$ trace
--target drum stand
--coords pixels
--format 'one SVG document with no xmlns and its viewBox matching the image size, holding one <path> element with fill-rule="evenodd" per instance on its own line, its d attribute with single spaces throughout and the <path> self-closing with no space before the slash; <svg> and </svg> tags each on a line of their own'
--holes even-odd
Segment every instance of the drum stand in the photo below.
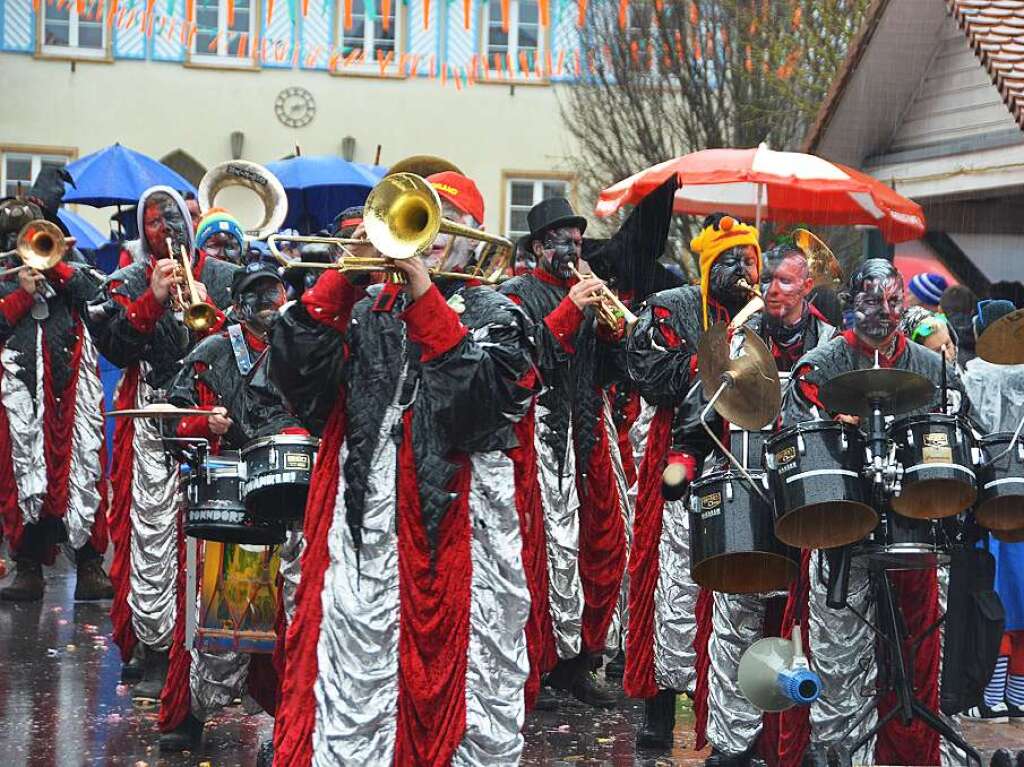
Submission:
<svg viewBox="0 0 1024 767">
<path fill-rule="evenodd" d="M 842 740 L 846 740 L 875 709 L 886 692 L 894 692 L 896 700 L 893 708 L 866 733 L 849 747 L 845 747 L 838 763 L 850 765 L 852 755 L 873 739 L 894 717 L 899 716 L 904 725 L 908 725 L 915 719 L 922 721 L 927 727 L 967 754 L 969 766 L 972 760 L 980 767 L 982 763 L 980 754 L 963 739 L 942 717 L 914 695 L 913 672 L 914 659 L 918 646 L 940 626 L 945 616 L 934 623 L 910 646 L 906 648 L 907 630 L 896 600 L 888 572 L 880 567 L 874 574 L 877 614 L 880 627 L 875 626 L 857 611 L 850 608 L 882 641 L 885 662 L 879 665 L 887 671 L 886 689 L 875 696 L 874 705 L 866 709 L 847 731 Z"/>
</svg>

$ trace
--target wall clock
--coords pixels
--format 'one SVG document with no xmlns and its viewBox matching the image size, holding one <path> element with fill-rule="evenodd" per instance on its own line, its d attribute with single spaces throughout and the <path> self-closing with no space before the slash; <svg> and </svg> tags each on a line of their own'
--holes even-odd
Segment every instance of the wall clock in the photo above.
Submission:
<svg viewBox="0 0 1024 767">
<path fill-rule="evenodd" d="M 314 118 L 316 111 L 316 104 L 313 95 L 303 87 L 290 87 L 281 91 L 278 95 L 275 102 L 275 113 L 281 123 L 289 127 L 298 128 L 308 125 Z"/>
</svg>

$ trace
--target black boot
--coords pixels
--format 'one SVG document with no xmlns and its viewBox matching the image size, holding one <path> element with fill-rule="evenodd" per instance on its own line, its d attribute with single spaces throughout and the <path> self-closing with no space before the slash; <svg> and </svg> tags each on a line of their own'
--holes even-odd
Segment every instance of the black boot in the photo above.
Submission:
<svg viewBox="0 0 1024 767">
<path fill-rule="evenodd" d="M 76 586 L 74 596 L 75 601 L 86 601 L 112 599 L 114 590 L 107 573 L 103 570 L 101 556 L 87 543 L 76 554 Z"/>
<path fill-rule="evenodd" d="M 204 723 L 200 721 L 189 712 L 183 722 L 176 728 L 170 732 L 162 733 L 159 740 L 159 749 L 163 753 L 190 751 L 198 747 L 201 741 L 204 727 Z"/>
<path fill-rule="evenodd" d="M 144 652 L 142 680 L 134 686 L 131 697 L 135 700 L 158 701 L 160 697 L 166 678 L 168 667 L 168 651 L 157 651 L 147 647 Z"/>
<path fill-rule="evenodd" d="M 143 675 L 143 667 L 144 647 L 141 643 L 136 645 L 135 649 L 130 660 L 122 665 L 121 676 L 121 682 L 129 684 L 134 684 L 140 681 Z"/>
<path fill-rule="evenodd" d="M 592 659 L 586 655 L 580 655 L 576 660 L 569 692 L 575 697 L 582 702 L 595 707 L 606 708 L 612 708 L 616 705 L 617 699 L 614 693 L 610 690 L 599 680 L 594 672 Z"/>
<path fill-rule="evenodd" d="M 534 703 L 533 710 L 542 711 L 554 711 L 559 709 L 561 704 L 561 700 L 555 693 L 552 688 L 545 684 L 541 684 L 538 695 Z"/>
<path fill-rule="evenodd" d="M 624 651 L 620 650 L 613 659 L 608 662 L 605 666 L 605 676 L 607 680 L 614 681 L 621 681 L 624 675 L 625 659 Z"/>
<path fill-rule="evenodd" d="M 256 767 L 272 767 L 274 757 L 273 740 L 269 739 L 262 742 L 257 752 Z"/>
<path fill-rule="evenodd" d="M 0 600 L 6 601 L 23 602 L 40 601 L 43 597 L 45 584 L 42 573 L 41 561 L 21 555 L 16 561 L 16 572 L 14 580 L 6 587 L 0 590 Z"/>
<path fill-rule="evenodd" d="M 644 715 L 643 726 L 637 738 L 637 744 L 640 749 L 650 750 L 669 751 L 673 747 L 675 720 L 676 694 L 674 690 L 661 690 L 653 697 L 644 699 Z"/>
</svg>

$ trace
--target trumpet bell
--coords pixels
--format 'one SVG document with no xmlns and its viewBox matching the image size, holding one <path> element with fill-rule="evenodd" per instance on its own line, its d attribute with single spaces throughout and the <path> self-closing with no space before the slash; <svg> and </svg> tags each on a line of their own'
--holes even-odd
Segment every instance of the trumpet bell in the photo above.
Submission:
<svg viewBox="0 0 1024 767">
<path fill-rule="evenodd" d="M 23 265 L 39 271 L 44 271 L 53 267 L 62 260 L 64 254 L 67 249 L 67 244 L 63 233 L 57 225 L 43 219 L 37 219 L 26 224 L 19 233 L 16 246 L 16 252 Z"/>
<path fill-rule="evenodd" d="M 184 313 L 184 322 L 187 327 L 194 332 L 201 333 L 208 330 L 213 326 L 217 319 L 217 314 L 214 308 L 209 304 L 197 302 L 192 304 L 187 307 Z"/>
<path fill-rule="evenodd" d="M 436 191 L 422 178 L 410 173 L 398 173 L 386 177 L 373 188 L 364 205 L 364 226 L 368 238 L 381 253 L 388 257 L 399 260 L 412 257 L 432 244 L 441 228 L 441 203 Z"/>
</svg>

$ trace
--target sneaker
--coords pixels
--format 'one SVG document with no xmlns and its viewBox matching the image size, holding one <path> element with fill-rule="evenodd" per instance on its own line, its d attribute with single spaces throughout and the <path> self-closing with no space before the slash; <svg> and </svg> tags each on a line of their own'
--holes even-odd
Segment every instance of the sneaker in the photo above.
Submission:
<svg viewBox="0 0 1024 767">
<path fill-rule="evenodd" d="M 962 718 L 974 721 L 982 721 L 992 723 L 1007 723 L 1009 719 L 1007 706 L 1005 702 L 1000 701 L 990 708 L 983 702 L 976 706 L 972 707 L 961 713 Z"/>
<path fill-rule="evenodd" d="M 1005 701 L 1009 722 L 1019 727 L 1024 727 L 1024 708 L 1019 707 L 1007 701 Z"/>
</svg>

